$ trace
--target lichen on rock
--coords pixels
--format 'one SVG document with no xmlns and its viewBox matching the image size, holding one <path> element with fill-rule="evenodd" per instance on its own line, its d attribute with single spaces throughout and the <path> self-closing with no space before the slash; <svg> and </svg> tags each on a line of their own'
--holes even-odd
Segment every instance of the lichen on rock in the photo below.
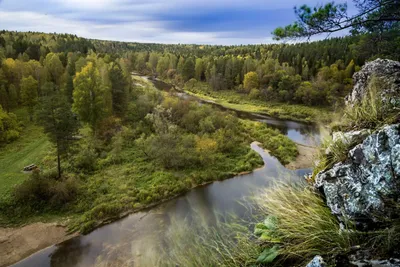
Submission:
<svg viewBox="0 0 400 267">
<path fill-rule="evenodd" d="M 322 257 L 318 255 L 316 256 L 308 263 L 306 267 L 325 267 L 327 266 Z"/>
<path fill-rule="evenodd" d="M 349 151 L 347 161 L 335 164 L 332 168 L 318 174 L 316 178 L 316 186 L 322 189 L 326 197 L 327 203 L 333 213 L 343 219 L 347 218 L 365 226 L 372 222 L 378 222 L 392 217 L 392 213 L 387 204 L 387 199 L 397 199 L 400 195 L 400 124 L 395 124 L 383 128 L 370 135 L 361 143 Z"/>
<path fill-rule="evenodd" d="M 355 73 L 353 77 L 354 83 L 353 91 L 346 97 L 346 104 L 353 106 L 353 105 L 361 102 L 363 98 L 368 92 L 368 86 L 372 78 L 375 77 L 381 80 L 385 85 L 385 90 L 381 91 L 381 96 L 385 103 L 389 103 L 394 106 L 400 107 L 399 97 L 400 93 L 400 62 L 395 61 L 386 59 L 376 59 L 376 60 L 366 63 L 360 71 Z"/>
</svg>

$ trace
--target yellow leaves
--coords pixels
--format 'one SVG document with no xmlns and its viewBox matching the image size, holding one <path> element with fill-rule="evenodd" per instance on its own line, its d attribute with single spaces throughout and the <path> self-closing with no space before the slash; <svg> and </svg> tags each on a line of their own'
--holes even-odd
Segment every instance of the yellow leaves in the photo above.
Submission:
<svg viewBox="0 0 400 267">
<path fill-rule="evenodd" d="M 256 72 L 249 72 L 245 75 L 244 80 L 244 88 L 248 90 L 254 89 L 258 89 L 259 85 L 259 81 L 258 76 Z"/>
<path fill-rule="evenodd" d="M 214 153 L 217 149 L 217 142 L 214 140 L 210 138 L 206 137 L 196 137 L 196 151 L 199 153 Z"/>
</svg>

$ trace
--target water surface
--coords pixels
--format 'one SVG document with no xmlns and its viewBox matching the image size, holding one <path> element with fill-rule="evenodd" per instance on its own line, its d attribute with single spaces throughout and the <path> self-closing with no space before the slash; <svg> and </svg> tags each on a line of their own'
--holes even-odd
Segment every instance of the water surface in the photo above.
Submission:
<svg viewBox="0 0 400 267">
<path fill-rule="evenodd" d="M 112 266 L 118 263 L 119 255 L 130 255 L 132 261 L 137 263 L 133 266 L 138 266 L 137 262 L 150 262 L 155 256 L 160 248 L 169 244 L 162 244 L 165 240 L 165 233 L 174 228 L 173 221 L 189 221 L 194 218 L 200 218 L 210 226 L 221 216 L 234 214 L 240 218 L 245 216 L 248 210 L 243 204 L 251 197 L 255 195 L 260 189 L 268 186 L 279 177 L 290 177 L 300 179 L 304 174 L 309 173 L 310 169 L 290 171 L 283 167 L 276 158 L 272 157 L 255 143 L 251 147 L 262 156 L 265 164 L 263 168 L 256 170 L 252 173 L 234 177 L 230 179 L 194 189 L 186 194 L 162 204 L 154 208 L 133 214 L 125 218 L 100 228 L 85 236 L 79 236 L 41 251 L 14 265 L 16 267 L 46 266 L 61 267 L 77 266 L 81 267 L 97 265 L 96 263 L 107 261 Z"/>
<path fill-rule="evenodd" d="M 65 267 L 76 266 L 83 267 L 96 265 L 106 262 L 111 264 L 107 266 L 118 266 L 119 255 L 130 255 L 129 260 L 133 261 L 129 266 L 140 266 L 142 262 L 149 264 L 158 252 L 160 247 L 167 247 L 165 235 L 175 226 L 174 222 L 188 221 L 199 218 L 208 225 L 212 225 L 221 216 L 233 214 L 241 218 L 245 217 L 248 211 L 242 203 L 246 203 L 249 197 L 255 196 L 260 189 L 265 188 L 275 181 L 285 178 L 300 179 L 312 170 L 308 169 L 291 171 L 283 167 L 277 159 L 271 156 L 254 142 L 251 147 L 262 156 L 265 166 L 249 174 L 242 175 L 194 189 L 184 195 L 171 200 L 151 209 L 133 214 L 125 218 L 100 228 L 85 236 L 80 236 L 43 250 L 29 257 L 14 265 L 20 267 L 42 266 Z M 262 115 L 242 112 L 237 112 L 238 116 L 263 122 L 277 129 L 297 143 L 308 145 L 313 144 L 320 139 L 319 130 L 313 126 L 297 122 L 277 119 Z M 157 88 L 165 87 L 165 83 L 156 82 Z"/>
</svg>

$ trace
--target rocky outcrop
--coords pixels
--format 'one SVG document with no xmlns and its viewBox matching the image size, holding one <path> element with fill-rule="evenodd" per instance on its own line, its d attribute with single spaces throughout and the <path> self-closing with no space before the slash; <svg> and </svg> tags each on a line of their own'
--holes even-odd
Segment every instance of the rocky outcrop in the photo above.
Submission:
<svg viewBox="0 0 400 267">
<path fill-rule="evenodd" d="M 390 218 L 392 215 L 388 206 L 387 200 L 399 198 L 400 180 L 400 124 L 397 124 L 384 127 L 369 136 L 361 143 L 349 151 L 347 160 L 336 164 L 330 169 L 318 174 L 316 178 L 316 186 L 322 189 L 326 197 L 327 203 L 333 213 L 341 218 L 348 218 L 366 226 L 371 222 L 378 222 L 384 219 Z"/>
<path fill-rule="evenodd" d="M 368 91 L 368 86 L 373 76 L 379 78 L 384 84 L 384 89 L 381 93 L 383 98 L 385 102 L 389 102 L 397 107 L 400 106 L 399 96 L 400 94 L 400 63 L 398 62 L 386 59 L 378 59 L 371 62 L 366 63 L 360 71 L 354 74 L 353 79 L 354 83 L 354 87 L 352 93 L 346 97 L 346 103 L 349 105 L 353 105 L 360 102 L 367 93 Z"/>
<path fill-rule="evenodd" d="M 361 229 L 367 228 L 372 224 L 384 221 L 393 217 L 392 204 L 397 204 L 400 197 L 400 124 L 393 124 L 374 131 L 367 129 L 348 132 L 341 132 L 333 133 L 333 141 L 340 141 L 351 148 L 345 161 L 337 163 L 332 167 L 321 172 L 317 175 L 315 185 L 325 194 L 327 204 L 331 209 L 333 214 L 337 215 L 341 220 L 349 219 L 355 222 Z M 353 75 L 354 87 L 352 93 L 346 97 L 347 105 L 359 104 L 368 93 L 372 77 L 377 77 L 381 85 L 378 92 L 389 111 L 396 111 L 400 106 L 400 63 L 392 60 L 378 59 L 368 63 L 358 72 Z M 329 146 L 326 151 L 327 157 L 331 154 Z"/>
<path fill-rule="evenodd" d="M 306 267 L 325 267 L 327 266 L 322 257 L 320 256 L 315 256 L 312 261 L 309 262 Z"/>
</svg>

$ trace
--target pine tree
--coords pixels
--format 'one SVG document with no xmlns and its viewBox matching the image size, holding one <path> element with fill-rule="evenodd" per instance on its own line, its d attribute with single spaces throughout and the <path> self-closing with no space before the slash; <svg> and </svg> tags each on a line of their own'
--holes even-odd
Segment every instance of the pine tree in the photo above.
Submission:
<svg viewBox="0 0 400 267">
<path fill-rule="evenodd" d="M 122 117 L 124 115 L 127 108 L 128 102 L 128 95 L 127 90 L 128 84 L 119 65 L 117 64 L 112 64 L 109 74 L 109 76 L 111 83 L 112 89 L 111 87 L 112 97 L 112 105 L 113 113 L 118 116 Z"/>
<path fill-rule="evenodd" d="M 38 86 L 38 82 L 31 76 L 27 77 L 29 78 L 22 78 L 21 83 L 21 97 L 23 104 L 27 106 L 31 122 L 33 120 L 33 116 L 34 108 L 38 101 L 38 94 L 37 90 Z"/>
<path fill-rule="evenodd" d="M 55 144 L 57 151 L 58 178 L 60 178 L 62 173 L 61 166 L 61 157 L 68 152 L 73 135 L 75 134 L 78 128 L 78 123 L 73 113 L 72 113 L 70 104 L 67 100 L 66 97 L 59 92 L 52 92 L 52 94 L 42 97 L 40 103 L 37 114 L 39 123 L 44 127 L 45 133 L 49 136 L 51 141 Z"/>
</svg>

